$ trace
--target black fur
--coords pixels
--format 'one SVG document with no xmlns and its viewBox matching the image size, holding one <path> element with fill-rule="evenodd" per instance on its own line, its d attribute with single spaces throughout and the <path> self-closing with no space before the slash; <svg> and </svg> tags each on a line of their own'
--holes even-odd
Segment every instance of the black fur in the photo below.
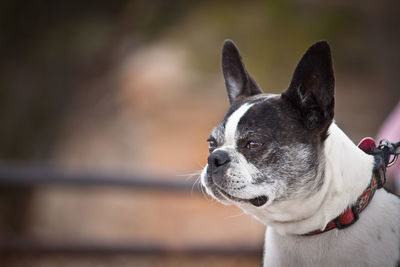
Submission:
<svg viewBox="0 0 400 267">
<path fill-rule="evenodd" d="M 239 138 L 237 142 L 238 151 L 244 155 L 248 162 L 253 163 L 258 169 L 263 170 L 266 166 L 270 167 L 274 167 L 276 175 L 282 174 L 280 178 L 285 179 L 289 189 L 297 187 L 300 179 L 304 179 L 300 183 L 307 183 L 312 181 L 305 181 L 304 178 L 311 179 L 317 179 L 320 159 L 324 158 L 322 154 L 323 142 L 319 139 L 319 131 L 306 129 L 298 119 L 292 115 L 296 112 L 293 107 L 280 97 L 276 96 L 254 105 L 249 110 L 241 119 L 238 126 L 238 134 Z M 282 173 L 290 168 L 285 169 L 285 165 L 288 159 L 288 149 L 295 144 L 301 144 L 309 148 L 312 152 L 309 156 L 306 161 L 296 162 L 296 158 L 293 158 L 293 165 L 300 166 L 292 173 Z M 250 140 L 262 143 L 263 146 L 255 150 L 247 150 L 246 145 Z M 253 183 L 268 183 L 268 181 L 277 177 L 264 177 L 255 179 Z M 310 194 L 319 190 L 323 183 L 323 177 L 318 177 L 321 178 L 315 188 L 310 187 Z M 291 152 L 294 156 L 297 151 Z"/>
<path fill-rule="evenodd" d="M 284 98 L 288 99 L 298 112 L 299 117 L 303 123 L 305 127 L 311 130 L 316 129 L 320 130 L 322 133 L 326 133 L 327 128 L 332 122 L 334 114 L 334 76 L 330 48 L 326 41 L 320 41 L 311 46 L 302 57 L 295 70 L 289 88 L 281 94 Z M 322 139 L 326 139 L 326 135 L 322 135 Z"/>
</svg>

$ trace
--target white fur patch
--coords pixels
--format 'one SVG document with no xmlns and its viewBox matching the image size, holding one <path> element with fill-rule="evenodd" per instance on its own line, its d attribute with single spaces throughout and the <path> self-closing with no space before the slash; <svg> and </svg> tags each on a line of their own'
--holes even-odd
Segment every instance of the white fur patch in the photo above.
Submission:
<svg viewBox="0 0 400 267">
<path fill-rule="evenodd" d="M 225 139 L 224 146 L 229 146 L 236 147 L 236 141 L 235 136 L 237 129 L 238 124 L 240 120 L 253 104 L 244 103 L 240 108 L 239 108 L 234 112 L 231 115 L 228 119 L 225 126 Z"/>
</svg>

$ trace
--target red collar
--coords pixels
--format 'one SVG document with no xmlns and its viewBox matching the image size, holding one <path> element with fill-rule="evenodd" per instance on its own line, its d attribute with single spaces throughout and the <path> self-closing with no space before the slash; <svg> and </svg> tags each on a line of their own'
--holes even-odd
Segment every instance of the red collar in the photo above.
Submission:
<svg viewBox="0 0 400 267">
<path fill-rule="evenodd" d="M 358 219 L 360 213 L 364 210 L 371 200 L 376 190 L 381 188 L 385 182 L 384 168 L 378 168 L 373 174 L 370 183 L 364 191 L 353 204 L 349 207 L 341 214 L 327 224 L 324 230 L 315 230 L 303 235 L 308 236 L 318 234 L 326 232 L 335 228 L 342 229 L 347 227 L 355 223 Z M 359 143 L 358 147 L 368 154 L 370 154 L 375 147 L 375 141 L 371 138 L 365 138 Z"/>
</svg>

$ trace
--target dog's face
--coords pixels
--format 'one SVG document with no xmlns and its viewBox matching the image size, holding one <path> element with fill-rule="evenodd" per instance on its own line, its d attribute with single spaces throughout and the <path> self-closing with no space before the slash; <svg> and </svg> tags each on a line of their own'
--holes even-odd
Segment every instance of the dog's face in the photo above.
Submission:
<svg viewBox="0 0 400 267">
<path fill-rule="evenodd" d="M 288 200 L 303 199 L 316 193 L 324 183 L 324 157 L 323 148 L 329 126 L 333 121 L 334 98 L 334 79 L 329 45 L 325 42 L 319 42 L 310 47 L 298 64 L 288 89 L 280 95 L 263 94 L 242 63 L 238 48 L 230 41 L 226 41 L 223 46 L 222 67 L 229 99 L 231 106 L 220 124 L 212 131 L 208 140 L 210 153 L 207 166 L 203 170 L 201 180 L 208 193 L 224 204 L 235 204 L 243 208 L 258 209 Z"/>
</svg>

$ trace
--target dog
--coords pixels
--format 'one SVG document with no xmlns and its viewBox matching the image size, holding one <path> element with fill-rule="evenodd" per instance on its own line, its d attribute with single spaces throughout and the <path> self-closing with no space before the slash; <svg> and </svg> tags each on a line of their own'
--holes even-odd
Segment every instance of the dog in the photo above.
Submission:
<svg viewBox="0 0 400 267">
<path fill-rule="evenodd" d="M 400 199 L 384 189 L 377 189 L 374 175 L 375 157 L 359 149 L 334 122 L 334 75 L 330 47 L 326 41 L 318 41 L 307 50 L 297 65 L 288 88 L 280 94 L 264 94 L 243 64 L 238 48 L 231 40 L 225 40 L 222 51 L 222 69 L 230 105 L 229 109 L 219 125 L 213 129 L 208 139 L 210 152 L 207 164 L 201 174 L 201 183 L 208 194 L 223 204 L 237 206 L 267 226 L 265 237 L 263 266 L 400 266 Z M 365 202 L 367 192 L 370 198 Z"/>
</svg>

